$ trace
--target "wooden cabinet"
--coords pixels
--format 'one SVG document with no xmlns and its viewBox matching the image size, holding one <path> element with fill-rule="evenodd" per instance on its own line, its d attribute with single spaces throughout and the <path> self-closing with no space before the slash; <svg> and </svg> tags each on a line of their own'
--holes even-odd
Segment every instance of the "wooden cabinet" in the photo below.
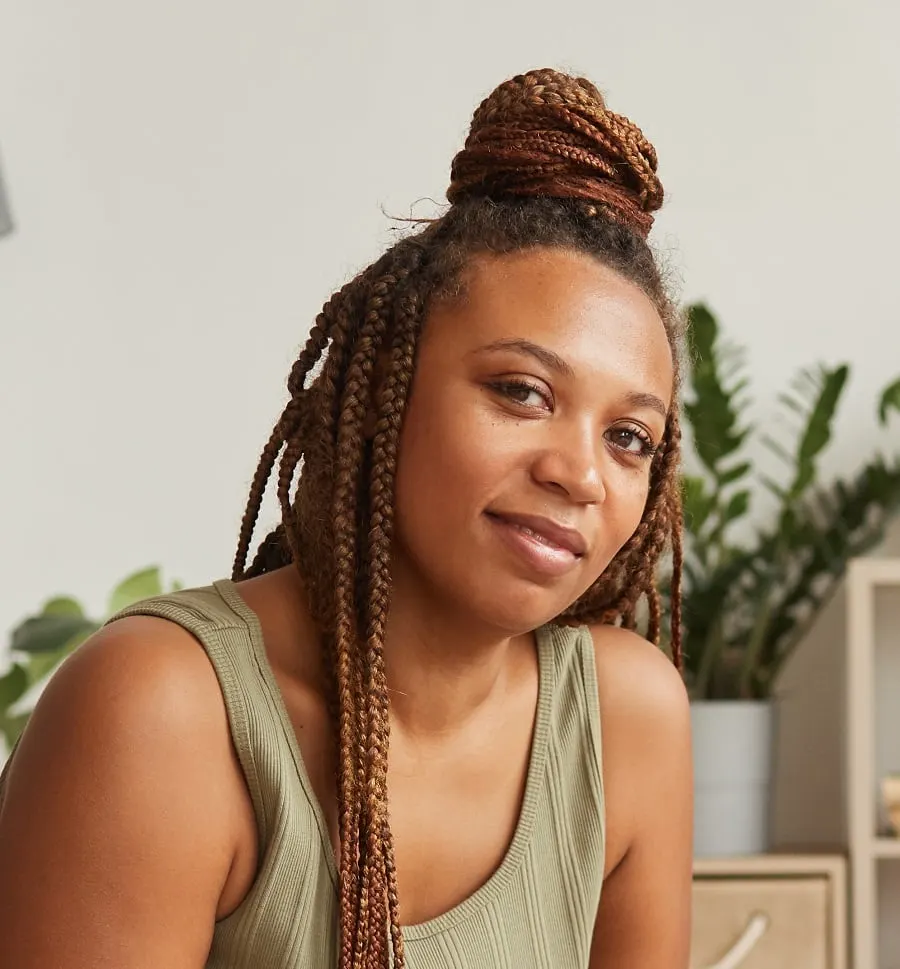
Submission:
<svg viewBox="0 0 900 969">
<path fill-rule="evenodd" d="M 772 855 L 747 858 L 714 860 L 698 859 L 695 863 L 693 892 L 692 969 L 846 969 L 846 909 L 845 866 L 842 857 Z"/>
</svg>

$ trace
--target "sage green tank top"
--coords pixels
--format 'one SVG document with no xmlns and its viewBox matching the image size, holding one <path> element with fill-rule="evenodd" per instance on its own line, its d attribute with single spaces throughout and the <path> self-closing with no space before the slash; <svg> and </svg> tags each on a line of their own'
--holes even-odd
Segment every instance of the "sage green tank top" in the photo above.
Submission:
<svg viewBox="0 0 900 969">
<path fill-rule="evenodd" d="M 593 645 L 589 630 L 549 626 L 538 630 L 539 674 L 538 705 L 524 797 L 515 833 L 503 861 L 491 877 L 465 901 L 436 918 L 403 929 L 409 969 L 586 969 L 603 878 L 605 841 L 599 708 Z M 206 588 L 188 590 L 138 603 L 115 616 L 150 615 L 174 621 L 194 635 L 210 657 L 224 697 L 233 741 L 253 803 L 259 836 L 258 874 L 246 898 L 231 915 L 217 923 L 206 969 L 328 969 L 338 964 L 338 876 L 325 819 L 306 772 L 294 732 L 266 656 L 259 622 L 230 581 L 222 580 Z"/>
</svg>

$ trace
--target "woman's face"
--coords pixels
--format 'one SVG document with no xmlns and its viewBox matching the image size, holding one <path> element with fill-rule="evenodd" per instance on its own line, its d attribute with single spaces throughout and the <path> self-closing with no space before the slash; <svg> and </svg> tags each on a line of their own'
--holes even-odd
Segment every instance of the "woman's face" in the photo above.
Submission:
<svg viewBox="0 0 900 969">
<path fill-rule="evenodd" d="M 396 484 L 394 570 L 397 593 L 423 596 L 434 605 L 514 633 L 534 628 L 560 614 L 595 581 L 639 525 L 647 497 L 652 453 L 661 441 L 673 390 L 673 361 L 664 326 L 650 299 L 636 286 L 590 257 L 568 251 L 543 249 L 502 256 L 477 256 L 464 274 L 462 295 L 433 307 L 421 339 L 412 392 L 400 443 Z"/>
</svg>

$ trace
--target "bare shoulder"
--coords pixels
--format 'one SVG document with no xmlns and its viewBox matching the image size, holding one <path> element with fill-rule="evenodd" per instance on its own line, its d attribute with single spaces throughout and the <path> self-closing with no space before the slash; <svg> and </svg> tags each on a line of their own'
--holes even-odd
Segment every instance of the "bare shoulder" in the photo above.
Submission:
<svg viewBox="0 0 900 969">
<path fill-rule="evenodd" d="M 679 671 L 660 649 L 633 632 L 610 626 L 591 627 L 595 650 L 603 741 L 604 774 L 608 828 L 607 872 L 612 871 L 641 838 L 656 805 L 667 798 L 685 802 L 685 809 L 690 810 L 692 775 L 690 741 L 690 711 L 687 693 Z"/>
<path fill-rule="evenodd" d="M 119 620 L 101 629 L 68 658 L 48 684 L 31 718 L 14 763 L 15 774 L 21 774 L 34 760 L 55 756 L 56 745 L 63 744 L 86 757 L 141 751 L 144 757 L 156 758 L 169 742 L 196 752 L 210 753 L 206 746 L 221 739 L 220 729 L 225 723 L 224 704 L 212 666 L 201 646 L 186 630 L 174 623 L 151 617 L 133 617 Z"/>
<path fill-rule="evenodd" d="M 604 887 L 599 908 L 590 965 L 608 968 L 638 966 L 648 969 L 686 967 L 689 961 L 693 806 L 689 700 L 680 673 L 657 647 L 631 632 L 614 627 L 596 627 L 591 630 L 594 639 L 603 733 L 604 783 L 606 798 L 607 844 Z"/>
<path fill-rule="evenodd" d="M 63 665 L 48 687 L 43 703 L 68 696 L 75 691 L 67 690 L 77 679 L 80 687 L 100 692 L 112 687 L 112 692 L 105 697 L 112 705 L 97 709 L 97 715 L 131 715 L 136 703 L 140 710 L 145 702 L 151 710 L 163 701 L 166 714 L 195 719 L 223 706 L 214 671 L 202 647 L 189 632 L 174 622 L 149 616 L 134 616 L 118 620 L 102 628 L 75 652 Z M 123 677 L 128 685 L 127 697 L 123 696 L 119 688 Z"/>
<path fill-rule="evenodd" d="M 618 716 L 629 717 L 634 727 L 645 721 L 655 728 L 667 724 L 672 727 L 683 726 L 689 718 L 688 698 L 681 675 L 669 658 L 657 647 L 634 632 L 609 625 L 598 625 L 590 627 L 595 649 L 596 663 L 602 710 Z"/>
<path fill-rule="evenodd" d="M 65 661 L 42 694 L 10 767 L 0 819 L 0 963 L 20 966 L 145 965 L 198 966 L 204 961 L 221 896 L 234 860 L 244 805 L 221 692 L 205 651 L 187 631 L 165 620 L 134 616 L 106 626 Z"/>
</svg>

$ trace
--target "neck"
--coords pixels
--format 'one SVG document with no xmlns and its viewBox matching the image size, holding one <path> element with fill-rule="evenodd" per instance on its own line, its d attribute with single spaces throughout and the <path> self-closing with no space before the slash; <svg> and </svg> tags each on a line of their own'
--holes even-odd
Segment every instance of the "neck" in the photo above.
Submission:
<svg viewBox="0 0 900 969">
<path fill-rule="evenodd" d="M 515 635 L 464 615 L 463 611 L 439 596 L 395 574 L 384 647 L 387 678 L 393 728 L 422 741 L 435 740 L 477 720 L 478 714 L 490 710 L 496 700 L 506 698 L 519 687 L 537 682 L 537 659 L 533 634 Z M 305 606 L 306 592 L 295 568 L 290 567 L 245 583 L 242 591 L 259 613 L 279 617 L 278 625 L 266 631 L 267 648 L 281 666 L 302 680 L 326 689 L 320 651 L 297 651 L 296 637 L 313 638 L 317 636 Z M 271 586 L 276 594 L 272 602 L 259 601 L 262 592 Z"/>
<path fill-rule="evenodd" d="M 466 621 L 453 607 L 436 605 L 432 597 L 407 594 L 403 587 L 395 586 L 385 640 L 385 658 L 392 719 L 404 733 L 437 738 L 470 722 L 495 701 L 506 695 L 532 673 L 536 664 L 533 635 L 512 636 L 475 620 Z"/>
</svg>

